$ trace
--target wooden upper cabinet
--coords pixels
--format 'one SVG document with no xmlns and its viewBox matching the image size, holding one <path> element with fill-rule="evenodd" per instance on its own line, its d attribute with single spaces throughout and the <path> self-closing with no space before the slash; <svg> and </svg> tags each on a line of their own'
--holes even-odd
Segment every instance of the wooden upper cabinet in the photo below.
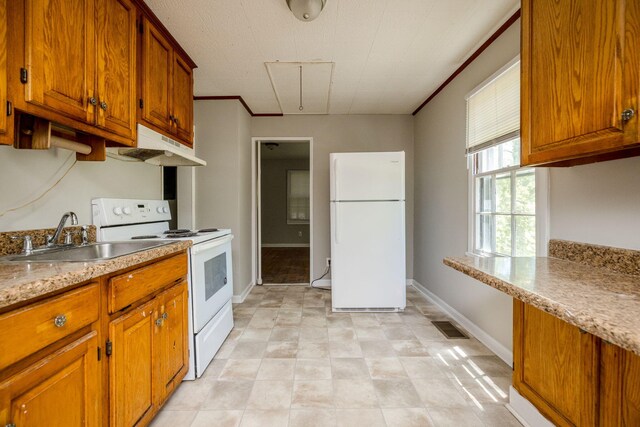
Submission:
<svg viewBox="0 0 640 427">
<path fill-rule="evenodd" d="M 98 344 L 97 333 L 94 331 L 82 337 L 36 363 L 0 382 L 0 426 L 75 426 L 96 427 L 100 425 L 100 370 L 97 355 Z"/>
<path fill-rule="evenodd" d="M 173 112 L 175 129 L 178 138 L 192 145 L 193 137 L 193 87 L 192 70 L 181 57 L 174 54 L 173 83 L 173 102 L 174 108 Z"/>
<path fill-rule="evenodd" d="M 597 338 L 547 313 L 519 301 L 514 301 L 514 364 L 513 383 L 518 392 L 536 406 L 549 419 L 559 426 L 590 426 L 598 424 L 598 365 L 599 359 Z"/>
<path fill-rule="evenodd" d="M 8 46 L 7 41 L 7 0 L 0 0 L 0 144 L 12 144 L 12 131 L 13 117 L 8 115 L 10 111 L 7 104 L 8 100 L 7 85 L 7 50 Z"/>
<path fill-rule="evenodd" d="M 50 121 L 64 125 L 81 132 L 127 145 L 135 145 L 136 101 L 136 22 L 137 10 L 131 0 L 11 0 L 7 4 L 9 22 L 8 31 L 8 94 L 16 110 Z"/>
<path fill-rule="evenodd" d="M 145 21 L 142 54 L 143 77 L 141 82 L 143 103 L 142 108 L 142 118 L 149 123 L 169 132 L 172 130 L 171 115 L 172 105 L 171 92 L 172 86 L 173 51 L 171 46 L 165 38 L 149 21 Z"/>
<path fill-rule="evenodd" d="M 89 98 L 94 96 L 95 84 L 95 0 L 67 0 L 63 1 L 43 0 L 26 0 L 25 9 L 25 54 L 24 97 L 26 102 L 47 107 L 71 118 L 86 122 L 93 123 L 95 108 L 88 102 Z"/>
<path fill-rule="evenodd" d="M 97 110 L 97 125 L 123 136 L 133 139 L 135 135 L 136 107 L 136 56 L 135 43 L 136 23 L 136 9 L 130 0 L 105 0 L 96 2 L 97 44 L 97 89 L 96 94 Z"/>
<path fill-rule="evenodd" d="M 597 1 L 567 0 L 522 0 L 522 60 L 521 103 L 522 165 L 550 164 L 575 159 L 588 158 L 629 148 L 638 142 L 638 116 L 639 68 L 640 6 L 637 1 L 625 0 Z M 622 117 L 626 109 L 634 110 L 635 114 L 632 118 Z"/>
<path fill-rule="evenodd" d="M 144 23 L 141 66 L 142 66 L 140 82 L 141 106 L 140 118 L 145 124 L 188 146 L 193 146 L 193 78 L 192 67 L 189 61 L 185 60 L 164 35 L 146 18 Z"/>
</svg>

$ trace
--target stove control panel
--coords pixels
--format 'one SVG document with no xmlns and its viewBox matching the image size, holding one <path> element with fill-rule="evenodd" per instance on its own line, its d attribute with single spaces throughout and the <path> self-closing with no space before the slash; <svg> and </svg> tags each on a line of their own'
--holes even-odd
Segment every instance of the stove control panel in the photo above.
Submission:
<svg viewBox="0 0 640 427">
<path fill-rule="evenodd" d="M 112 199 L 114 198 L 100 198 L 92 200 L 92 223 L 98 227 L 168 221 L 171 219 L 168 201 L 164 200 Z"/>
</svg>

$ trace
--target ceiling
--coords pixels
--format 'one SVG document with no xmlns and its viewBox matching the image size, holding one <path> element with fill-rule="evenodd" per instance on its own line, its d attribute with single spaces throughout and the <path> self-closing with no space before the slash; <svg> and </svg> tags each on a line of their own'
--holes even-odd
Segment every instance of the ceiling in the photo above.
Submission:
<svg viewBox="0 0 640 427">
<path fill-rule="evenodd" d="M 410 114 L 439 86 L 505 21 L 519 8 L 519 0 L 328 0 L 322 14 L 312 22 L 298 21 L 289 10 L 285 0 L 190 0 L 187 8 L 183 0 L 145 0 L 150 7 L 198 66 L 194 75 L 196 96 L 242 96 L 254 113 L 317 114 Z M 281 72 L 280 80 L 274 82 L 266 64 L 276 62 L 321 62 L 330 64 L 331 72 L 328 79 L 325 71 L 304 73 L 303 103 L 309 107 L 299 111 L 299 72 Z"/>
</svg>

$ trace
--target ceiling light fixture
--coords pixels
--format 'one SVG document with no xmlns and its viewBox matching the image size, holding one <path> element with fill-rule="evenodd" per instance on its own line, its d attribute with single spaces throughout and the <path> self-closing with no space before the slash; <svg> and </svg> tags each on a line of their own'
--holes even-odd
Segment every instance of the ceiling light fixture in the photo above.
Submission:
<svg viewBox="0 0 640 427">
<path fill-rule="evenodd" d="M 287 0 L 288 6 L 296 18 L 302 21 L 311 21 L 317 18 L 320 14 L 326 4 L 326 0 Z"/>
</svg>

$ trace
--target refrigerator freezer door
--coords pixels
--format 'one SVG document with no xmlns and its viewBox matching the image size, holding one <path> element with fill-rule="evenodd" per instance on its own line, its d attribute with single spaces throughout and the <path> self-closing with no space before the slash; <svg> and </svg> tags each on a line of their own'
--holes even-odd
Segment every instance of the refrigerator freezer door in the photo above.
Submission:
<svg viewBox="0 0 640 427">
<path fill-rule="evenodd" d="M 404 152 L 374 152 L 370 153 L 334 153 L 330 154 L 331 170 L 331 181 L 330 190 L 331 201 L 358 201 L 381 200 L 405 200 L 405 192 Z"/>
<path fill-rule="evenodd" d="M 331 240 L 332 270 L 332 301 L 334 309 L 404 309 L 406 304 L 405 230 L 405 202 L 380 202 L 331 202 L 331 220 L 332 236 Z"/>
</svg>

